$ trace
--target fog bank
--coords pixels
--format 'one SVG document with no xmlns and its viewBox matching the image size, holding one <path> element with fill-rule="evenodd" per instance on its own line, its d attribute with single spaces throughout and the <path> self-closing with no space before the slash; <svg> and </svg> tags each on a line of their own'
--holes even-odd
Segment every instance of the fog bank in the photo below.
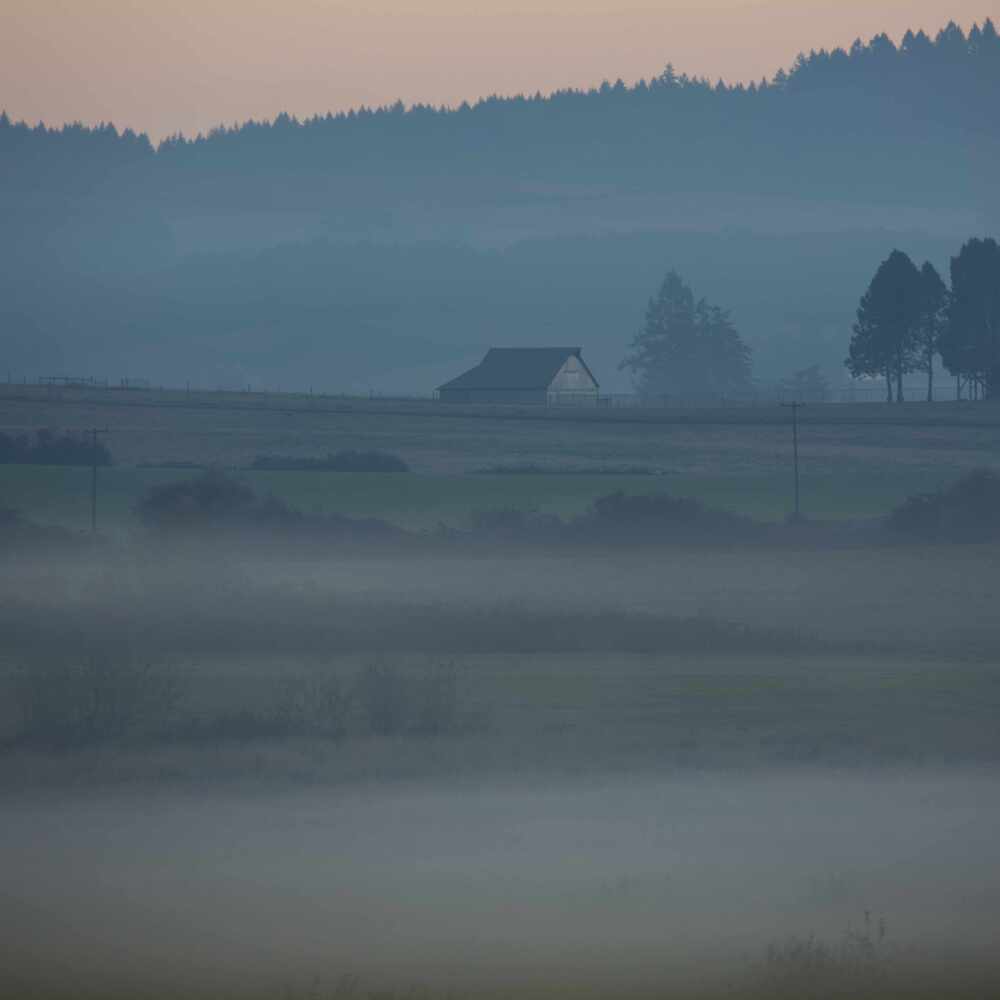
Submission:
<svg viewBox="0 0 1000 1000">
<path fill-rule="evenodd" d="M 307 991 L 315 976 L 332 988 L 347 974 L 374 986 L 489 991 L 558 987 L 647 992 L 681 981 L 705 987 L 747 978 L 769 943 L 812 932 L 835 943 L 849 926 L 863 928 L 865 910 L 886 923 L 885 946 L 903 962 L 987 962 L 1000 910 L 1000 780 L 993 773 L 934 772 L 735 777 L 719 776 L 536 785 L 417 786 L 182 794 L 175 791 L 6 798 L 0 843 L 4 863 L 0 979 L 4 991 L 51 986 L 183 987 Z"/>
</svg>

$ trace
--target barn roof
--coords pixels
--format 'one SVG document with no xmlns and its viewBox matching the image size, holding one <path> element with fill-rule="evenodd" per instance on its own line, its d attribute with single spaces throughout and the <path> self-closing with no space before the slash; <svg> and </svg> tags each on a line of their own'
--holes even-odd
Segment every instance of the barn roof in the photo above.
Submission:
<svg viewBox="0 0 1000 1000">
<path fill-rule="evenodd" d="M 491 348 L 480 364 L 438 388 L 442 390 L 512 390 L 547 389 L 568 358 L 575 355 L 588 372 L 593 377 L 582 358 L 580 347 L 541 347 L 537 348 Z"/>
</svg>

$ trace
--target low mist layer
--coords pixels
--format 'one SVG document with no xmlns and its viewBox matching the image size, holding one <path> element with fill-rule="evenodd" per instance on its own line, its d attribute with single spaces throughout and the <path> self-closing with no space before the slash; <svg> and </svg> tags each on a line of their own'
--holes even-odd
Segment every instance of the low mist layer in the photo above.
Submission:
<svg viewBox="0 0 1000 1000">
<path fill-rule="evenodd" d="M 82 981 L 135 989 L 191 987 L 309 997 L 316 977 L 332 995 L 346 975 L 370 986 L 502 994 L 555 990 L 650 995 L 684 984 L 687 994 L 770 986 L 828 996 L 834 973 L 765 953 L 768 945 L 816 937 L 836 947 L 849 929 L 875 953 L 853 952 L 855 990 L 907 984 L 906 971 L 947 973 L 952 989 L 977 980 L 992 963 L 993 930 L 1000 915 L 997 781 L 987 774 L 849 775 L 811 773 L 794 777 L 698 777 L 552 785 L 374 788 L 351 792 L 258 790 L 247 794 L 37 797 L 7 803 L 2 838 L 5 867 L 3 921 L 5 992 L 20 983 L 64 989 Z"/>
</svg>

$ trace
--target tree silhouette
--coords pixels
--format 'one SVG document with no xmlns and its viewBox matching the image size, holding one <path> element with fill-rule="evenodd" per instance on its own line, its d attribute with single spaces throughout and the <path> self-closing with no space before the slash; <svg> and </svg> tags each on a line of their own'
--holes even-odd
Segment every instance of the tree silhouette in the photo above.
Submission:
<svg viewBox="0 0 1000 1000">
<path fill-rule="evenodd" d="M 914 368 L 918 349 L 917 335 L 920 321 L 922 294 L 921 274 L 907 254 L 894 249 L 889 257 L 880 265 L 869 287 L 860 302 L 846 364 L 852 375 L 883 375 L 886 380 L 888 401 L 892 403 L 892 380 L 896 382 L 896 402 L 903 402 L 903 375 Z"/>
<path fill-rule="evenodd" d="M 947 322 L 947 310 L 949 297 L 948 288 L 931 262 L 925 262 L 920 271 L 920 305 L 917 334 L 919 361 L 921 367 L 927 375 L 927 402 L 933 401 L 933 383 L 934 359 L 939 350 L 939 342 Z"/>
<path fill-rule="evenodd" d="M 540 95 L 493 96 L 454 108 L 394 104 L 298 119 L 290 114 L 213 129 L 206 135 L 168 137 L 154 151 L 147 138 L 104 126 L 33 127 L 0 114 L 0 170 L 5 184 L 64 193 L 105 185 L 111 172 L 139 178 L 153 198 L 255 204 L 263 196 L 294 204 L 304 192 L 329 197 L 331 172 L 365 188 L 377 178 L 434 180 L 444 191 L 452 190 L 455 164 L 462 160 L 471 176 L 501 177 L 516 173 L 548 173 L 564 182 L 567 168 L 585 176 L 610 176 L 620 183 L 623 168 L 647 181 L 749 184 L 755 177 L 780 178 L 784 184 L 857 192 L 860 186 L 926 195 L 940 190 L 944 178 L 967 178 L 969 151 L 997 138 L 995 95 L 1000 87 L 1000 40 L 992 20 L 965 32 L 951 23 L 933 38 L 909 31 L 898 48 L 884 33 L 845 49 L 813 51 L 799 56 L 792 67 L 752 86 L 717 84 L 676 72 L 669 63 L 659 76 L 628 87 L 618 83 Z M 941 155 L 923 158 L 908 156 L 914 141 L 934 146 Z M 920 115 L 899 115 L 902 104 L 922 109 Z M 932 123 L 948 122 L 946 141 Z M 739 169 L 733 170 L 732 149 L 740 148 Z"/>
<path fill-rule="evenodd" d="M 811 402 L 828 402 L 832 396 L 830 386 L 819 365 L 815 364 L 806 368 L 795 371 L 792 375 L 781 380 L 777 386 L 781 399 L 790 401 Z"/>
<path fill-rule="evenodd" d="M 675 270 L 671 270 L 664 279 L 657 293 L 648 303 L 643 329 L 633 339 L 630 352 L 618 368 L 632 370 L 637 390 L 644 397 L 669 397 L 687 399 L 724 397 L 748 389 L 750 384 L 750 350 L 740 338 L 727 311 L 711 305 L 704 299 L 696 300 L 692 290 Z"/>
<path fill-rule="evenodd" d="M 946 368 L 952 373 L 969 380 L 975 385 L 982 386 L 986 398 L 996 398 L 1000 393 L 1000 245 L 993 239 L 971 239 L 963 245 L 958 255 L 952 258 L 950 268 L 952 289 L 948 311 L 947 332 L 940 338 L 940 352 Z"/>
</svg>

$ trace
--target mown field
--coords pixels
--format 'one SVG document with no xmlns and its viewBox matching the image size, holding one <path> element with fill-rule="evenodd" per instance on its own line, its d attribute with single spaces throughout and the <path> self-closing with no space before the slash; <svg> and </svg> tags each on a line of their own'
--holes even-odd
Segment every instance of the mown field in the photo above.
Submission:
<svg viewBox="0 0 1000 1000">
<path fill-rule="evenodd" d="M 246 472 L 252 485 L 301 509 L 381 517 L 414 529 L 462 523 L 475 511 L 514 507 L 567 515 L 584 511 L 594 498 L 618 490 L 634 493 L 665 491 L 699 498 L 712 505 L 766 519 L 781 519 L 791 508 L 791 444 L 788 412 L 769 406 L 717 411 L 531 411 L 512 408 L 464 408 L 457 414 L 442 406 L 357 401 L 339 406 L 293 397 L 191 399 L 183 393 L 129 394 L 127 399 L 105 392 L 47 394 L 27 391 L 0 397 L 0 431 L 18 432 L 47 427 L 71 429 L 104 426 L 117 466 L 100 472 L 100 507 L 106 528 L 128 529 L 133 503 L 149 485 L 193 474 L 185 470 L 147 467 L 183 463 L 242 468 L 264 453 L 316 457 L 343 450 L 382 450 L 400 455 L 414 471 L 406 476 L 310 472 Z M 939 488 L 973 467 L 996 465 L 1000 457 L 1000 408 L 989 404 L 830 405 L 804 410 L 801 438 L 802 502 L 806 513 L 823 519 L 880 515 L 911 493 Z M 89 526 L 89 470 L 0 466 L 0 503 L 34 517 L 76 527 Z M 496 469 L 535 468 L 532 474 L 497 474 Z"/>
<path fill-rule="evenodd" d="M 714 507 L 766 520 L 779 520 L 790 511 L 791 478 L 785 469 L 763 476 L 676 476 L 520 474 L 475 474 L 456 476 L 425 474 L 334 473 L 322 471 L 242 471 L 237 474 L 263 496 L 274 496 L 305 512 L 382 518 L 409 529 L 428 530 L 442 523 L 462 527 L 478 512 L 514 508 L 570 516 L 584 512 L 596 498 L 618 491 L 636 495 L 662 491 L 697 498 Z M 88 469 L 29 466 L 0 466 L 0 496 L 3 506 L 17 509 L 37 520 L 76 529 L 89 528 L 91 479 Z M 803 475 L 801 487 L 804 507 L 811 516 L 824 519 L 880 516 L 911 494 L 943 486 L 939 472 L 917 469 L 894 475 L 891 481 L 874 481 L 862 470 L 846 482 L 837 476 Z M 138 528 L 133 514 L 136 501 L 153 485 L 198 475 L 198 471 L 117 466 L 99 470 L 99 519 L 101 529 L 117 534 Z"/>
</svg>

